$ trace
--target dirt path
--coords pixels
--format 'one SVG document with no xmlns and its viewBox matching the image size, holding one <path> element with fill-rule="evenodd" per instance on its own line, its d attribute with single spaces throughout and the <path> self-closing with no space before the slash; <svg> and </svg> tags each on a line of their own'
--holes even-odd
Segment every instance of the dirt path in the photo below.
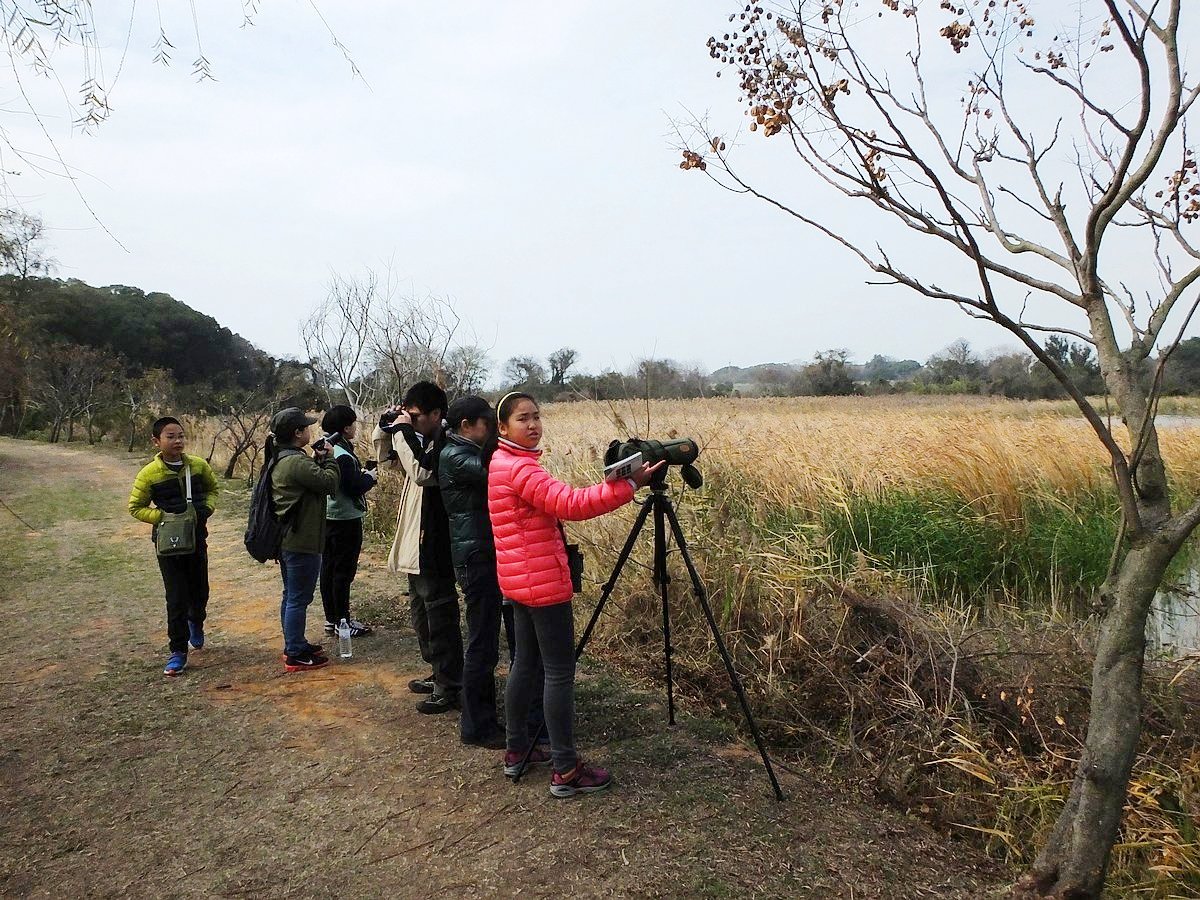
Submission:
<svg viewBox="0 0 1200 900">
<path fill-rule="evenodd" d="M 594 665 L 581 672 L 579 742 L 592 758 L 612 767 L 620 783 L 609 794 L 564 802 L 550 798 L 542 773 L 514 787 L 500 773 L 498 754 L 460 745 L 454 718 L 418 715 L 405 683 L 423 670 L 403 614 L 399 585 L 371 558 L 356 585 L 359 606 L 385 625 L 376 635 L 356 642 L 353 662 L 286 677 L 279 662 L 277 572 L 249 561 L 240 544 L 242 513 L 218 512 L 211 541 L 210 643 L 179 680 L 164 679 L 165 631 L 161 584 L 145 528 L 124 514 L 125 498 L 138 462 L 102 453 L 0 439 L 0 557 L 0 792 L 0 896 L 477 896 L 848 897 L 863 898 L 980 897 L 1004 875 L 976 854 L 840 788 L 823 771 L 782 773 L 787 802 L 775 804 L 755 760 L 722 723 L 683 712 L 680 728 L 668 729 L 657 700 Z"/>
</svg>

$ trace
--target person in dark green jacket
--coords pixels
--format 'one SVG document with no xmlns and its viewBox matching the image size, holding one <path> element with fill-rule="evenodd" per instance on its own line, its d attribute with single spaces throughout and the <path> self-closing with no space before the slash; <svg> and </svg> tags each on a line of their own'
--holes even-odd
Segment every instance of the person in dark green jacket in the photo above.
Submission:
<svg viewBox="0 0 1200 900">
<path fill-rule="evenodd" d="M 495 551 L 487 499 L 486 447 L 495 436 L 495 415 L 485 398 L 470 395 L 451 402 L 447 414 L 449 429 L 439 458 L 438 480 L 449 523 L 451 552 L 456 578 L 463 593 L 467 631 L 461 694 L 460 738 L 463 743 L 495 749 L 506 748 L 505 731 L 499 721 L 496 706 L 495 668 L 499 657 L 499 631 L 502 618 L 505 625 L 511 658 L 513 650 L 512 609 L 504 604 L 497 579 Z M 536 702 L 530 714 L 531 740 L 541 727 L 541 702 Z"/>
<path fill-rule="evenodd" d="M 271 473 L 271 485 L 276 515 L 288 524 L 282 541 L 280 561 L 282 583 L 281 622 L 284 639 L 285 671 L 294 672 L 319 668 L 329 663 L 320 646 L 308 642 L 305 633 L 307 608 L 311 604 L 320 573 L 326 523 L 326 497 L 337 492 L 341 475 L 329 444 L 317 442 L 311 459 L 304 450 L 310 439 L 310 428 L 316 421 L 297 408 L 289 407 L 277 412 L 271 421 L 266 449 L 267 459 L 277 458 Z"/>
<path fill-rule="evenodd" d="M 168 416 L 154 422 L 152 428 L 153 443 L 159 451 L 151 462 L 141 469 L 135 479 L 128 502 L 128 510 L 132 516 L 157 528 L 165 513 L 183 513 L 187 505 L 187 484 L 190 474 L 192 503 L 196 511 L 195 551 L 189 554 L 157 557 L 165 588 L 170 656 L 164 669 L 164 675 L 177 676 L 186 668 L 189 648 L 199 650 L 205 643 L 204 625 L 209 595 L 207 544 L 207 521 L 214 511 L 218 484 L 212 469 L 204 458 L 184 453 L 185 433 L 178 419 Z"/>
</svg>

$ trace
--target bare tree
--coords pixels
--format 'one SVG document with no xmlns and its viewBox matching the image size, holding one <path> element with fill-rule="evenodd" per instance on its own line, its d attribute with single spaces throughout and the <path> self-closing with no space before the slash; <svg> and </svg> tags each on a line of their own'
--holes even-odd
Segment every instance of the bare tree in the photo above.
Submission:
<svg viewBox="0 0 1200 900">
<path fill-rule="evenodd" d="M 127 452 L 133 452 L 136 442 L 139 424 L 143 424 L 147 413 L 165 408 L 169 401 L 172 390 L 172 378 L 169 371 L 158 368 L 152 368 L 138 376 L 125 379 L 121 387 L 122 403 L 129 419 L 129 435 Z"/>
<path fill-rule="evenodd" d="M 564 347 L 550 354 L 548 361 L 550 369 L 550 384 L 557 390 L 562 390 L 565 386 L 568 373 L 578 360 L 578 352 L 572 348 Z"/>
<path fill-rule="evenodd" d="M 388 290 L 388 301 L 381 306 L 375 319 L 373 337 L 374 361 L 378 378 L 386 391 L 394 397 L 412 382 L 421 379 L 429 379 L 444 387 L 448 387 L 451 356 L 458 347 L 475 345 L 459 343 L 462 322 L 450 301 L 432 296 L 422 298 L 402 297 L 394 290 Z M 464 356 L 459 362 L 468 361 Z"/>
<path fill-rule="evenodd" d="M 18 434 L 23 429 L 28 404 L 30 364 L 35 349 L 25 326 L 27 311 L 24 306 L 31 277 L 51 271 L 54 262 L 43 251 L 44 227 L 39 218 L 10 209 L 0 211 L 0 271 L 9 276 L 0 295 L 0 404 L 0 425 L 7 419 L 11 421 L 12 434 Z"/>
<path fill-rule="evenodd" d="M 0 269 L 13 276 L 8 286 L 8 299 L 19 307 L 27 295 L 30 279 L 50 272 L 56 264 L 45 252 L 43 245 L 45 238 L 44 226 L 41 219 L 14 209 L 0 210 Z"/>
<path fill-rule="evenodd" d="M 531 356 L 520 356 L 511 358 L 506 362 L 503 374 L 503 378 L 505 386 L 529 392 L 535 392 L 546 384 L 547 378 L 545 368 L 539 360 Z"/>
<path fill-rule="evenodd" d="M 250 463 L 250 480 L 252 480 L 258 457 L 264 447 L 266 435 L 271 417 L 281 407 L 301 404 L 306 406 L 312 400 L 311 387 L 305 375 L 308 369 L 290 360 L 271 358 L 261 365 L 257 384 L 251 389 L 241 389 L 228 392 L 219 398 L 216 413 L 219 426 L 208 457 L 210 463 L 218 443 L 223 444 L 230 454 L 224 473 L 225 478 L 234 478 L 240 460 L 244 458 Z"/>
<path fill-rule="evenodd" d="M 335 274 L 331 279 L 325 299 L 301 325 L 301 335 L 307 355 L 314 371 L 320 373 L 321 381 L 319 385 L 325 392 L 331 404 L 336 402 L 335 392 L 340 391 L 352 407 L 361 410 L 378 402 L 373 377 L 376 316 L 386 301 L 381 297 L 379 277 L 369 269 L 363 277 L 347 277 Z"/>
<path fill-rule="evenodd" d="M 451 350 L 446 359 L 445 371 L 446 377 L 445 389 L 452 396 L 461 396 L 480 393 L 483 389 L 491 369 L 491 362 L 485 349 L 478 344 L 471 343 L 458 346 Z"/>
<path fill-rule="evenodd" d="M 269 391 L 257 390 L 236 392 L 223 398 L 219 415 L 220 439 L 230 453 L 223 475 L 226 479 L 234 478 L 239 460 L 245 455 L 253 469 L 264 440 L 270 420 L 277 406 L 276 399 Z"/>
<path fill-rule="evenodd" d="M 57 442 L 64 437 L 69 441 L 73 439 L 75 425 L 80 421 L 89 422 L 101 404 L 112 396 L 112 389 L 121 376 L 121 364 L 117 358 L 103 350 L 71 344 L 59 343 L 47 346 L 37 354 L 36 363 L 31 381 L 33 398 L 49 414 L 51 426 L 50 441 Z"/>
<path fill-rule="evenodd" d="M 422 379 L 433 380 L 454 394 L 480 390 L 490 368 L 485 348 L 463 334 L 463 323 L 449 300 L 432 296 L 417 298 L 402 294 L 390 269 L 381 276 L 370 269 L 358 277 L 334 276 L 326 299 L 302 325 L 302 336 L 314 371 L 331 403 L 339 391 L 358 412 L 379 407 L 396 399 L 410 383 Z"/>
<path fill-rule="evenodd" d="M 1123 517 L 1113 567 L 1098 596 L 1102 619 L 1096 647 L 1088 732 L 1068 801 L 1031 870 L 1018 883 L 1020 895 L 1077 898 L 1100 897 L 1138 743 L 1147 610 L 1169 564 L 1200 520 L 1200 502 L 1184 507 L 1173 500 L 1154 422 L 1163 367 L 1196 311 L 1200 260 L 1200 179 L 1185 123 L 1200 93 L 1185 71 L 1181 35 L 1197 36 L 1197 4 L 1180 0 L 1083 0 L 1070 6 L 1073 22 L 1042 21 L 1065 12 L 1064 4 L 1023 0 L 983 4 L 919 4 L 911 0 L 884 0 L 877 18 L 842 0 L 794 0 L 780 11 L 750 4 L 731 14 L 729 33 L 709 39 L 710 54 L 735 72 L 753 131 L 778 137 L 816 184 L 876 215 L 871 227 L 860 212 L 852 235 L 833 223 L 823 196 L 793 202 L 780 187 L 768 192 L 733 166 L 725 137 L 697 122 L 697 140 L 684 142 L 682 168 L 702 171 L 727 188 L 763 200 L 839 245 L 884 279 L 1005 328 L 1052 373 L 1078 407 L 1108 455 Z M 1067 370 L 1041 343 L 1044 334 L 1068 335 L 1094 348 L 1126 436 L 1125 447 Z M 921 247 L 897 253 L 895 237 L 908 231 L 925 239 Z M 1150 384 L 1138 377 L 1157 347 L 1162 349 Z M 951 96 L 943 89 L 947 78 L 960 77 Z"/>
</svg>

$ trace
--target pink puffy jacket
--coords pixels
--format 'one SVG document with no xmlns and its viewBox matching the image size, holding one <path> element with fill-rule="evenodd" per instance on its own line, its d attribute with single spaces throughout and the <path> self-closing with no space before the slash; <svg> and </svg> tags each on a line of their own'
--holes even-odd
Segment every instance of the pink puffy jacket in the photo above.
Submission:
<svg viewBox="0 0 1200 900">
<path fill-rule="evenodd" d="M 558 526 L 559 520 L 576 521 L 592 518 L 619 508 L 634 497 L 634 487 L 629 481 L 607 482 L 577 489 L 553 478 L 539 463 L 540 450 L 526 450 L 503 440 L 491 458 L 488 475 L 488 504 L 495 542 L 499 585 L 505 598 L 530 606 L 546 606 L 570 600 L 573 592 L 563 539 Z"/>
</svg>

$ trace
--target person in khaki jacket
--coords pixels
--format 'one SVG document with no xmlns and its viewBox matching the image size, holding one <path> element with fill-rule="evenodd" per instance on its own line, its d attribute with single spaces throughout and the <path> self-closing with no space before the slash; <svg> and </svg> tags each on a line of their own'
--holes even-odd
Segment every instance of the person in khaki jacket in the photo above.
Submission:
<svg viewBox="0 0 1200 900">
<path fill-rule="evenodd" d="M 442 421 L 448 404 L 445 392 L 432 382 L 418 382 L 409 389 L 400 408 L 391 408 L 384 413 L 372 436 L 380 469 L 399 473 L 403 480 L 395 536 L 388 559 L 389 571 L 408 574 L 411 621 L 424 659 L 432 668 L 431 675 L 408 682 L 412 692 L 431 695 L 416 704 L 421 713 L 440 713 L 458 708 L 463 668 L 463 649 L 459 618 L 459 606 L 451 553 L 449 526 L 438 484 L 437 465 L 442 443 Z"/>
</svg>

